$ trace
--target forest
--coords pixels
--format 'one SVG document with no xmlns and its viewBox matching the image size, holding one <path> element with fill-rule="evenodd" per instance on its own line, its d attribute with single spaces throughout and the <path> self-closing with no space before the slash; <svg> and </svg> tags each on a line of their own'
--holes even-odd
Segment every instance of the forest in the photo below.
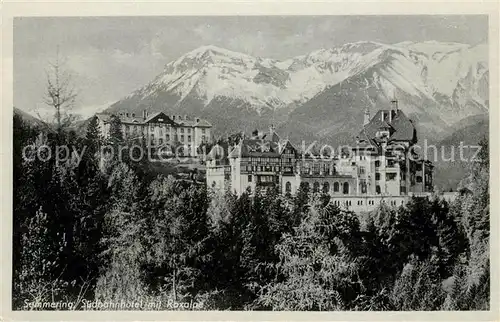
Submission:
<svg viewBox="0 0 500 322">
<path fill-rule="evenodd" d="M 97 120 L 92 118 L 83 137 L 68 130 L 48 131 L 31 125 L 18 116 L 14 116 L 13 125 L 13 255 L 12 302 L 13 310 L 25 310 L 26 303 L 67 301 L 75 303 L 72 309 L 82 310 L 86 301 L 153 301 L 202 302 L 204 310 L 304 310 L 325 311 L 340 310 L 371 311 L 422 310 L 490 310 L 489 217 L 489 159 L 487 138 L 482 139 L 480 161 L 471 163 L 458 188 L 459 196 L 451 203 L 437 198 L 414 198 L 406 205 L 396 208 L 383 205 L 371 213 L 359 214 L 334 206 L 328 195 L 314 194 L 302 187 L 297 195 L 281 195 L 272 190 L 236 196 L 229 192 L 208 191 L 205 185 L 154 173 L 146 161 L 118 160 L 102 160 L 99 151 L 103 143 L 115 147 L 126 144 L 118 124 L 113 125 L 111 139 L 100 138 Z M 61 144 L 85 152 L 80 160 L 75 156 L 61 163 L 52 158 L 45 161 L 35 155 L 36 147 L 47 146 L 42 153 L 54 153 Z"/>
</svg>

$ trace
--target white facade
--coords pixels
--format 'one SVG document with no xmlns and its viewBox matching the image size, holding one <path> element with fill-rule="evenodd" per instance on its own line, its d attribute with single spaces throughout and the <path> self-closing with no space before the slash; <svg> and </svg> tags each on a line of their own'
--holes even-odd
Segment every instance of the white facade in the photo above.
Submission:
<svg viewBox="0 0 500 322">
<path fill-rule="evenodd" d="M 416 132 L 411 121 L 399 110 L 380 110 L 371 121 L 366 113 L 363 129 L 357 139 L 348 156 L 321 156 L 316 152 L 298 152 L 288 140 L 281 140 L 272 127 L 267 135 L 256 135 L 248 140 L 244 138 L 236 145 L 228 148 L 225 169 L 228 180 L 222 181 L 217 177 L 212 161 L 207 161 L 207 187 L 223 184 L 225 189 L 229 189 L 238 195 L 248 190 L 253 193 L 257 188 L 277 187 L 282 194 L 296 194 L 301 186 L 313 193 L 325 193 L 330 195 L 334 204 L 354 210 L 364 211 L 373 209 L 383 202 L 391 206 L 403 205 L 413 194 L 430 195 L 432 190 L 433 165 L 428 161 L 411 158 L 410 148 L 416 141 Z"/>
<path fill-rule="evenodd" d="M 149 116 L 145 111 L 142 117 L 138 117 L 133 113 L 119 113 L 115 115 L 120 119 L 123 134 L 125 139 L 136 139 L 145 138 L 149 146 L 158 147 L 165 147 L 167 144 L 174 154 L 185 156 L 198 157 L 198 148 L 202 143 L 211 141 L 211 124 L 206 121 L 199 118 L 192 118 L 176 116 L 168 116 L 161 112 Z M 111 114 L 97 114 L 98 119 L 101 132 L 104 138 L 108 138 L 110 134 L 110 126 Z"/>
</svg>

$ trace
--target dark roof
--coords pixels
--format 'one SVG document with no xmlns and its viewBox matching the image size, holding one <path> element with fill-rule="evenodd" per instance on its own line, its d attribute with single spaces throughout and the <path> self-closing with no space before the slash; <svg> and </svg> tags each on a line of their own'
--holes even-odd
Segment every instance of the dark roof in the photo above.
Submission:
<svg viewBox="0 0 500 322">
<path fill-rule="evenodd" d="M 162 112 L 157 112 L 147 117 L 143 122 L 146 123 L 166 123 L 174 126 L 178 124 L 174 121 L 168 116 Z"/>
<path fill-rule="evenodd" d="M 162 112 L 157 112 L 150 115 L 145 119 L 141 115 L 132 117 L 132 113 L 129 113 L 129 116 L 123 113 L 116 114 L 104 113 L 99 113 L 95 115 L 100 119 L 105 122 L 109 122 L 112 115 L 119 117 L 121 122 L 127 124 L 143 124 L 151 122 L 157 122 L 168 123 L 174 126 L 178 126 L 180 125 L 188 127 L 204 127 L 209 128 L 213 125 L 207 121 L 203 119 L 198 118 L 186 120 L 187 119 L 179 120 L 173 120 L 173 118 Z M 158 120 L 163 119 L 160 121 Z"/>
<path fill-rule="evenodd" d="M 279 144 L 279 142 L 273 142 L 268 140 L 262 139 L 243 139 L 235 147 L 230 153 L 230 157 L 280 157 L 283 149 L 282 145 Z"/>
<path fill-rule="evenodd" d="M 295 149 L 289 140 L 286 139 L 282 140 L 276 132 L 272 131 L 272 133 L 257 134 L 251 138 L 244 138 L 230 151 L 229 157 L 235 158 L 236 157 L 280 157 L 284 150 L 287 146 L 292 147 L 295 151 Z"/>
<path fill-rule="evenodd" d="M 365 125 L 358 135 L 356 139 L 365 141 L 366 145 L 371 145 L 378 146 L 381 142 L 381 140 L 377 138 L 376 133 L 382 128 L 387 128 L 390 130 L 390 134 L 387 140 L 388 142 L 395 141 L 407 141 L 415 143 L 417 139 L 415 127 L 410 119 L 400 110 L 379 110 L 367 125 Z M 384 120 L 382 116 L 383 112 L 387 116 Z M 392 119 L 389 118 L 390 113 L 392 113 Z"/>
</svg>

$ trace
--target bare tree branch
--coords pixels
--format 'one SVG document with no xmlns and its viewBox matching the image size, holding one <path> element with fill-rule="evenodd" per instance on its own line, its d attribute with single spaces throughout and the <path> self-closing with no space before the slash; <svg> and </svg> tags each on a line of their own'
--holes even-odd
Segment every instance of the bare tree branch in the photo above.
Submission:
<svg viewBox="0 0 500 322">
<path fill-rule="evenodd" d="M 64 128 L 70 125 L 74 122 L 74 119 L 68 112 L 74 105 L 77 95 L 72 83 L 72 76 L 66 71 L 64 71 L 63 64 L 60 59 L 58 50 L 55 62 L 49 62 L 50 69 L 46 71 L 46 77 L 47 81 L 46 88 L 46 92 L 44 100 L 45 104 L 54 108 L 55 110 L 55 121 L 58 133 Z"/>
</svg>

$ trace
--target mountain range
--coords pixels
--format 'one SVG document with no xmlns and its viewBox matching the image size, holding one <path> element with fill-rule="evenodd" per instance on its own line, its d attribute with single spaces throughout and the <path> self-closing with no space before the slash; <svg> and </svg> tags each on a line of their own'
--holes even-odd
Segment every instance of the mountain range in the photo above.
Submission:
<svg viewBox="0 0 500 322">
<path fill-rule="evenodd" d="M 140 113 L 145 109 L 151 112 L 162 111 L 177 115 L 197 115 L 207 119 L 214 125 L 214 133 L 220 136 L 238 131 L 249 132 L 256 128 L 267 128 L 272 122 L 279 132 L 293 140 L 318 140 L 336 144 L 348 143 L 362 124 L 364 111 L 368 109 L 373 116 L 378 109 L 388 108 L 391 100 L 396 98 L 399 106 L 414 122 L 422 138 L 444 138 L 455 130 L 456 124 L 469 117 L 487 114 L 489 107 L 489 91 L 488 48 L 486 44 L 473 45 L 432 41 L 414 43 L 409 41 L 390 45 L 374 42 L 357 42 L 311 52 L 307 54 L 283 60 L 255 57 L 210 45 L 200 47 L 167 64 L 162 72 L 150 82 L 110 106 L 107 112 L 126 111 Z"/>
</svg>

